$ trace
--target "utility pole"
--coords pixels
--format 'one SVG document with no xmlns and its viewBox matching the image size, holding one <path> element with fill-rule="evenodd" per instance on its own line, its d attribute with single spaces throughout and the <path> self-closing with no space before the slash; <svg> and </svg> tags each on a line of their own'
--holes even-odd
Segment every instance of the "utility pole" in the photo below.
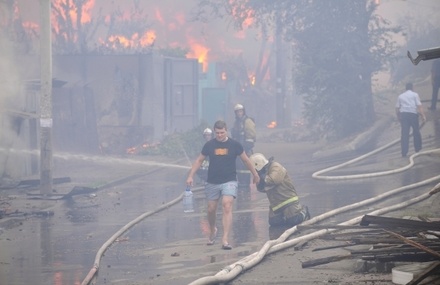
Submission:
<svg viewBox="0 0 440 285">
<path fill-rule="evenodd" d="M 52 162 L 53 158 L 52 137 L 53 118 L 52 117 L 52 53 L 51 30 L 50 16 L 51 12 L 51 0 L 40 0 L 40 73 L 41 77 L 40 100 L 40 194 L 47 196 L 51 194 L 53 181 L 52 174 Z"/>
<path fill-rule="evenodd" d="M 282 24 L 280 20 L 282 18 L 278 15 L 277 19 L 275 32 L 276 56 L 276 118 L 278 127 L 286 127 L 285 113 L 286 107 L 285 88 L 286 84 L 285 83 L 286 79 L 284 62 L 285 60 L 283 47 L 282 34 Z"/>
</svg>

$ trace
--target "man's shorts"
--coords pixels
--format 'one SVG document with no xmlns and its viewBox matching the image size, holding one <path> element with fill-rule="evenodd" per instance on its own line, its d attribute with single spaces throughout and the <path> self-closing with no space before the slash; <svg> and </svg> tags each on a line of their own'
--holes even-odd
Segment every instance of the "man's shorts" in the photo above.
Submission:
<svg viewBox="0 0 440 285">
<path fill-rule="evenodd" d="M 231 181 L 221 184 L 213 184 L 207 183 L 205 186 L 205 194 L 207 199 L 210 200 L 217 200 L 222 196 L 232 196 L 236 199 L 238 185 L 237 181 Z"/>
</svg>

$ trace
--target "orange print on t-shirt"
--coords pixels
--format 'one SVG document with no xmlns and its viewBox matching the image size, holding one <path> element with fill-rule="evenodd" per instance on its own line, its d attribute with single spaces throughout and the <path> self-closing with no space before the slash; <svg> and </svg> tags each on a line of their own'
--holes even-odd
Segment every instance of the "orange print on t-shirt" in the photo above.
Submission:
<svg viewBox="0 0 440 285">
<path fill-rule="evenodd" d="M 228 149 L 226 148 L 216 148 L 214 153 L 216 154 L 214 155 L 220 155 L 218 156 L 222 155 L 223 156 L 228 154 Z"/>
</svg>

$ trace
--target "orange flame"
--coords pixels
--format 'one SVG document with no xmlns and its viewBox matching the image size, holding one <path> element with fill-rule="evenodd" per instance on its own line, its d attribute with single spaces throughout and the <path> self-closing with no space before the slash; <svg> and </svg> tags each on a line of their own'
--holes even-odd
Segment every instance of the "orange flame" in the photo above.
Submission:
<svg viewBox="0 0 440 285">
<path fill-rule="evenodd" d="M 207 71 L 208 59 L 208 53 L 210 49 L 206 47 L 201 44 L 191 41 L 190 44 L 190 49 L 191 49 L 188 54 L 187 53 L 188 58 L 194 58 L 198 59 L 198 62 L 203 64 L 202 65 L 203 71 L 205 72 Z"/>
<path fill-rule="evenodd" d="M 227 76 L 226 72 L 222 72 L 221 75 L 221 80 L 225 81 L 226 79 L 227 81 Z"/>
<path fill-rule="evenodd" d="M 73 27 L 77 28 L 78 16 L 78 8 L 75 3 L 75 1 L 61 0 L 56 0 L 53 4 L 53 9 L 59 11 L 60 15 L 64 21 L 68 21 L 70 18 L 70 23 Z M 91 22 L 92 17 L 91 15 L 91 11 L 95 5 L 94 0 L 85 1 L 81 7 L 81 16 L 80 23 L 83 24 Z M 59 20 L 52 15 L 52 22 L 55 29 L 58 33 L 60 28 L 58 24 Z M 65 13 L 66 10 L 68 11 L 68 14 Z M 66 7 L 69 9 L 65 9 Z"/>
<path fill-rule="evenodd" d="M 119 47 L 128 48 L 136 48 L 149 46 L 153 44 L 156 38 L 156 33 L 152 30 L 150 30 L 146 32 L 140 38 L 138 33 L 133 34 L 130 38 L 120 35 L 113 35 L 109 36 L 106 42 L 101 41 L 101 43 L 111 48 L 115 49 Z"/>
<path fill-rule="evenodd" d="M 276 128 L 277 126 L 277 122 L 275 121 L 270 122 L 267 126 L 267 128 Z"/>
<path fill-rule="evenodd" d="M 249 80 L 250 78 L 250 83 L 251 85 L 255 85 L 256 81 L 256 76 L 254 75 L 250 75 Z"/>
</svg>

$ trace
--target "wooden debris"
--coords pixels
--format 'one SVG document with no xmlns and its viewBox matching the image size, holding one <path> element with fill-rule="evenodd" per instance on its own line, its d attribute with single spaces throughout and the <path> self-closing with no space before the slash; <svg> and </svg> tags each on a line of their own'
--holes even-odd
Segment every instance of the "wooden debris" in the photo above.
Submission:
<svg viewBox="0 0 440 285">
<path fill-rule="evenodd" d="M 360 223 L 361 226 L 367 226 L 371 224 L 381 225 L 383 227 L 388 227 L 392 228 L 401 227 L 407 229 L 430 230 L 440 230 L 440 222 L 428 222 L 405 219 L 401 219 L 388 217 L 382 217 L 367 215 L 365 215 L 362 219 Z"/>
<path fill-rule="evenodd" d="M 423 221 L 365 215 L 358 226 L 318 225 L 313 228 L 322 228 L 337 229 L 340 231 L 331 233 L 321 238 L 341 242 L 341 244 L 313 249 L 317 251 L 342 248 L 350 252 L 347 254 L 342 254 L 302 262 L 302 267 L 306 268 L 352 258 L 361 259 L 366 261 L 387 262 L 391 261 L 418 262 L 436 261 L 433 265 L 428 268 L 421 274 L 416 276 L 409 284 L 414 285 L 418 284 L 427 277 L 440 272 L 440 241 L 439 237 L 440 225 L 439 221 L 430 222 L 425 220 Z M 370 249 L 356 249 L 351 247 L 357 245 L 368 245 Z"/>
</svg>

